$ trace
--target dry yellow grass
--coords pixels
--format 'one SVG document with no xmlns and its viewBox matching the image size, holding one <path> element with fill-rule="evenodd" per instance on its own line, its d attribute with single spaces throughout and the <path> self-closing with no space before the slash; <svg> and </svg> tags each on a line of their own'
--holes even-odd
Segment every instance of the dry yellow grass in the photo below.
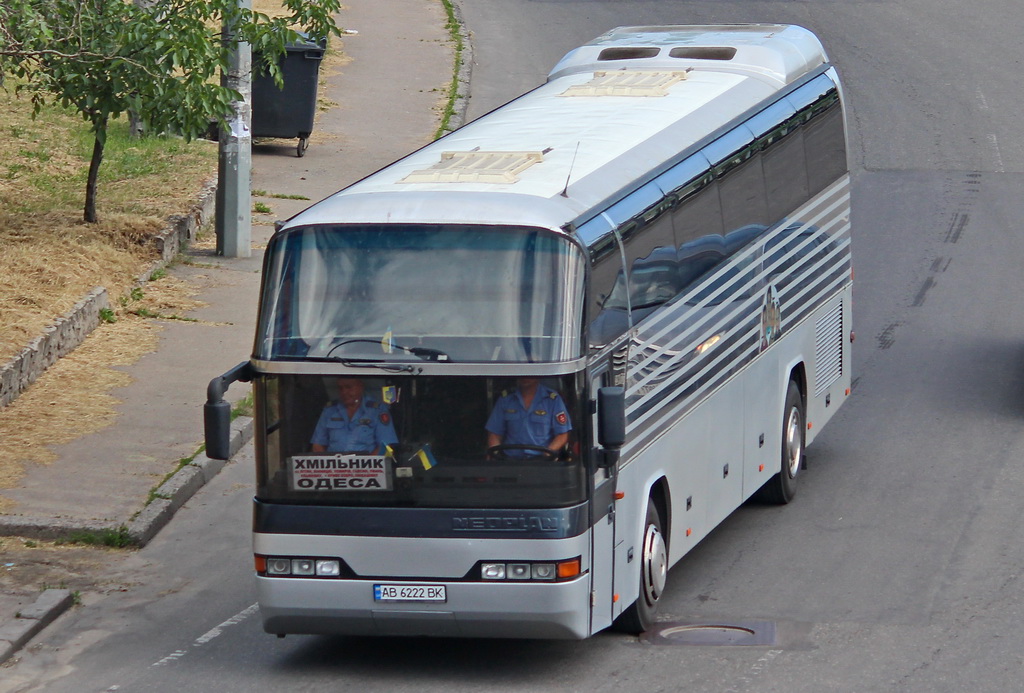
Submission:
<svg viewBox="0 0 1024 693">
<path fill-rule="evenodd" d="M 110 295 L 116 297 L 131 285 L 147 258 L 142 248 L 118 247 L 110 243 L 110 239 L 94 232 L 76 233 L 73 227 L 66 226 L 53 232 L 40 231 L 17 238 L 8 229 L 0 228 L 0 324 L 0 361 L 6 361 L 68 310 L 95 286 L 106 286 Z"/>
<path fill-rule="evenodd" d="M 109 393 L 112 389 L 130 384 L 130 376 L 114 367 L 129 365 L 156 348 L 160 329 L 158 322 L 139 316 L 137 312 L 179 315 L 206 305 L 193 297 L 198 288 L 187 282 L 168 276 L 146 284 L 142 297 L 119 307 L 117 322 L 102 324 L 73 352 L 59 361 L 14 402 L 0 410 L 0 437 L 4 454 L 0 456 L 0 488 L 10 488 L 20 480 L 27 464 L 49 464 L 56 459 L 51 447 L 99 430 L 114 422 L 119 401 Z"/>
</svg>

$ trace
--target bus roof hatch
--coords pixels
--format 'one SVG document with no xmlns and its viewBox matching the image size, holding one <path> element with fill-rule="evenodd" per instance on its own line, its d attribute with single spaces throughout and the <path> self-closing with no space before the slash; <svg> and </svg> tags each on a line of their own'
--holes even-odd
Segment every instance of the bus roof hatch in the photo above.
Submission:
<svg viewBox="0 0 1024 693">
<path fill-rule="evenodd" d="M 543 152 L 537 151 L 506 152 L 496 151 L 471 151 L 461 152 L 447 151 L 442 153 L 440 161 L 428 168 L 414 171 L 403 178 L 400 183 L 492 183 L 507 184 L 517 182 L 519 174 L 543 160 Z"/>
<path fill-rule="evenodd" d="M 561 96 L 611 96 L 644 97 L 662 97 L 668 95 L 668 90 L 674 85 L 686 79 L 686 71 L 652 71 L 622 70 L 620 71 L 597 71 L 589 82 L 572 86 L 562 92 Z"/>
</svg>

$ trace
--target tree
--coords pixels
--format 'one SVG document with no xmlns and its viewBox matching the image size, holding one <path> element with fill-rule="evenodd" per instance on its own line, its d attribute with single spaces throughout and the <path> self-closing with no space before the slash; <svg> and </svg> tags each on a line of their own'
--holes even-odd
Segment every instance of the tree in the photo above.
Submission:
<svg viewBox="0 0 1024 693">
<path fill-rule="evenodd" d="M 239 93 L 222 86 L 216 77 L 227 66 L 230 54 L 242 40 L 251 44 L 254 54 L 263 57 L 260 66 L 280 80 L 278 61 L 287 44 L 300 38 L 294 26 L 315 41 L 341 35 L 334 19 L 341 0 L 280 0 L 288 15 L 276 18 L 238 7 L 238 0 L 154 0 L 139 6 L 128 0 L 0 0 L 0 85 L 8 75 L 17 78 L 16 91 L 30 93 L 36 112 L 50 100 L 76 109 L 89 124 L 95 139 L 86 188 L 84 221 L 96 222 L 96 184 L 110 121 L 129 111 L 136 113 L 148 132 L 173 132 L 187 139 L 204 135 L 213 119 L 224 121 Z M 236 28 L 232 37 L 221 36 L 222 25 Z"/>
</svg>

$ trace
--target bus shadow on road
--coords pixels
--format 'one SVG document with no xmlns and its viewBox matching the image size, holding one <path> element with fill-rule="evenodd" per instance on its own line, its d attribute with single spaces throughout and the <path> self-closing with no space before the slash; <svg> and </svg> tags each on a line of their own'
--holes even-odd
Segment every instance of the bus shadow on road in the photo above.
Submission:
<svg viewBox="0 0 1024 693">
<path fill-rule="evenodd" d="M 522 682 L 526 679 L 536 677 L 539 685 L 545 685 L 564 670 L 566 661 L 578 654 L 586 641 L 570 641 L 385 637 L 323 636 L 289 636 L 289 640 L 302 637 L 307 640 L 279 662 L 283 670 L 291 669 L 307 673 L 312 671 L 344 673 L 349 676 L 367 675 L 378 681 L 389 676 L 405 681 L 411 677 L 449 676 L 456 670 L 461 684 L 475 680 L 488 686 L 505 677 Z"/>
</svg>

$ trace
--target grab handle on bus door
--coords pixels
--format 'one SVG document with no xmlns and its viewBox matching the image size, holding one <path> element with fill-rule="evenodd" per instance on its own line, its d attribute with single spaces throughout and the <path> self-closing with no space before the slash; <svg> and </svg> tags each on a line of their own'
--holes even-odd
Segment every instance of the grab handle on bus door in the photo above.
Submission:
<svg viewBox="0 0 1024 693">
<path fill-rule="evenodd" d="M 246 361 L 210 381 L 207 391 L 207 401 L 204 406 L 204 430 L 207 456 L 212 459 L 226 460 L 230 458 L 230 439 L 231 405 L 223 399 L 224 395 L 231 383 L 238 381 L 249 382 L 252 378 L 252 370 L 250 362 Z"/>
<path fill-rule="evenodd" d="M 606 468 L 614 467 L 617 463 L 619 458 L 619 451 L 625 441 L 625 429 L 626 425 L 624 387 L 602 387 L 597 391 L 598 417 L 598 442 L 603 449 L 599 459 L 599 466 Z"/>
</svg>

